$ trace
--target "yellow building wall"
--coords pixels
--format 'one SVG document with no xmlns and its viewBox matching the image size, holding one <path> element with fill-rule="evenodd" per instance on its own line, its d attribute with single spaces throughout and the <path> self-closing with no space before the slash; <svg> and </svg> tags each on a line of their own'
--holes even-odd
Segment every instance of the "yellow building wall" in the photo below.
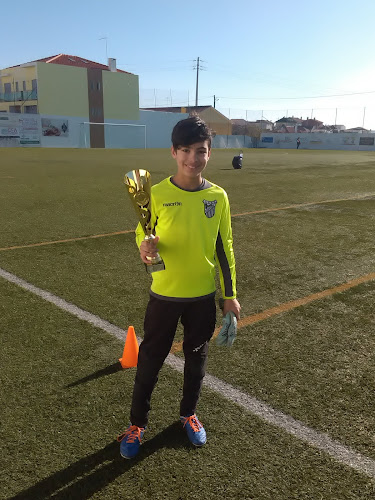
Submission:
<svg viewBox="0 0 375 500">
<path fill-rule="evenodd" d="M 15 105 L 22 105 L 22 113 L 26 105 L 38 105 L 38 113 L 53 115 L 89 117 L 89 108 L 87 72 L 86 68 L 80 68 L 49 63 L 37 62 L 34 66 L 3 69 L 0 74 L 2 86 L 1 92 L 4 92 L 4 83 L 11 83 L 11 91 L 15 93 L 15 81 L 19 82 L 19 91 L 23 90 L 23 81 L 26 81 L 26 90 L 31 92 L 33 79 L 37 79 L 38 100 L 22 102 L 17 100 Z M 106 71 L 102 71 L 103 83 L 103 96 L 104 118 L 108 120 L 139 120 L 139 84 L 137 75 Z M 0 102 L 0 111 L 9 111 L 9 106 L 13 106 L 15 102 Z M 8 74 L 8 76 L 1 77 L 1 74 Z"/>
<path fill-rule="evenodd" d="M 4 91 L 4 83 L 11 83 L 11 92 L 16 92 L 16 85 L 17 81 L 18 83 L 19 92 L 23 90 L 23 81 L 27 82 L 26 83 L 26 93 L 32 91 L 32 80 L 37 79 L 36 70 L 36 65 L 32 66 L 10 68 L 6 68 L 0 71 L 1 93 L 5 92 Z M 16 101 L 15 104 L 22 106 L 22 113 L 25 106 L 37 105 L 37 100 L 28 100 L 24 102 L 22 101 Z M 0 102 L 0 111 L 9 111 L 9 107 L 14 105 L 14 102 Z"/>
<path fill-rule="evenodd" d="M 103 71 L 102 75 L 103 81 L 103 97 L 104 119 L 107 120 L 139 120 L 139 89 L 138 76 L 130 74 L 106 71 Z"/>
<path fill-rule="evenodd" d="M 88 117 L 89 113 L 88 93 L 87 70 L 83 68 L 47 63 L 37 62 L 38 91 L 38 113 L 43 114 L 69 116 Z"/>
<path fill-rule="evenodd" d="M 220 113 L 215 110 L 215 108 L 209 108 L 199 112 L 199 116 L 204 120 L 211 129 L 215 131 L 217 135 L 232 135 L 232 125 L 229 119 L 224 116 Z"/>
<path fill-rule="evenodd" d="M 26 66 L 28 67 L 23 67 L 9 68 L 3 69 L 0 74 L 2 86 L 6 83 L 11 83 L 12 87 L 12 92 L 15 91 L 15 85 L 13 86 L 13 81 L 19 83 L 19 91 L 23 90 L 23 81 L 25 81 L 27 90 L 32 90 L 32 80 L 37 78 L 36 75 L 36 66 Z M 5 74 L 7 76 L 1 76 Z M 4 91 L 2 87 L 2 92 Z"/>
</svg>

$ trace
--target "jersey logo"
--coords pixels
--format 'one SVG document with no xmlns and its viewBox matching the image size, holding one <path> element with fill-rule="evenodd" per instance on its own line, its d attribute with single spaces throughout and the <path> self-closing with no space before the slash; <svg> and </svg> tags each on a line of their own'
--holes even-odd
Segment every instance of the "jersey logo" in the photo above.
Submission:
<svg viewBox="0 0 375 500">
<path fill-rule="evenodd" d="M 204 212 L 207 218 L 212 218 L 215 214 L 215 210 L 217 202 L 217 200 L 212 201 L 204 200 L 206 199 L 203 200 L 204 206 Z"/>
<path fill-rule="evenodd" d="M 176 202 L 164 203 L 163 204 L 164 207 L 181 206 L 182 206 L 182 203 L 177 201 Z"/>
</svg>

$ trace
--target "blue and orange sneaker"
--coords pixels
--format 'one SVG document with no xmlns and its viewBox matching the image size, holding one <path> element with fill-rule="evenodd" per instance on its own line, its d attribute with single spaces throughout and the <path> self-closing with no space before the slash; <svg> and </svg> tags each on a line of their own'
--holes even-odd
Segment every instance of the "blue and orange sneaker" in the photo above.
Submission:
<svg viewBox="0 0 375 500">
<path fill-rule="evenodd" d="M 180 420 L 187 433 L 188 438 L 193 445 L 199 447 L 205 444 L 207 439 L 205 430 L 201 422 L 200 422 L 195 414 L 188 416 L 180 416 Z"/>
<path fill-rule="evenodd" d="M 120 453 L 123 458 L 129 459 L 133 458 L 138 454 L 145 429 L 145 427 L 138 427 L 134 425 L 129 425 L 125 432 L 124 432 L 117 437 L 117 439 L 120 443 Z"/>
</svg>

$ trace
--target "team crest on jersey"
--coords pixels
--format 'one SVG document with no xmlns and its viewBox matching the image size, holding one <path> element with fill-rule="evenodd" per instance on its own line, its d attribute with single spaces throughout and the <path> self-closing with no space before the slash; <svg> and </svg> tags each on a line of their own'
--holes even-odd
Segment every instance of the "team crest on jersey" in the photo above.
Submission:
<svg viewBox="0 0 375 500">
<path fill-rule="evenodd" d="M 206 199 L 203 200 L 204 206 L 204 212 L 207 218 L 212 218 L 215 214 L 215 210 L 217 202 L 217 200 L 212 201 L 204 200 Z"/>
</svg>

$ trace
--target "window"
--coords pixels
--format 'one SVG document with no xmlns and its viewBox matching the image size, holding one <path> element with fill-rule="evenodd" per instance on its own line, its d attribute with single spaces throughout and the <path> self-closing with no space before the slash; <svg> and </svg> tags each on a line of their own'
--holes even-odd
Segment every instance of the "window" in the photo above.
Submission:
<svg viewBox="0 0 375 500">
<path fill-rule="evenodd" d="M 26 91 L 26 81 L 23 81 L 23 91 Z"/>
<path fill-rule="evenodd" d="M 21 113 L 21 106 L 17 105 L 15 106 L 13 105 L 9 107 L 9 112 L 12 113 Z"/>
<path fill-rule="evenodd" d="M 25 113 L 32 114 L 37 114 L 37 106 L 35 105 L 31 105 L 29 106 L 25 106 L 24 109 Z"/>
<path fill-rule="evenodd" d="M 101 83 L 100 81 L 96 81 L 96 82 L 92 80 L 90 82 L 90 89 L 93 90 L 100 90 L 101 88 Z"/>
<path fill-rule="evenodd" d="M 19 81 L 15 82 L 15 91 L 18 92 L 19 92 L 19 82 L 17 82 Z"/>
<path fill-rule="evenodd" d="M 33 99 L 37 99 L 37 81 L 38 80 L 34 79 L 32 81 L 32 97 Z"/>
</svg>

